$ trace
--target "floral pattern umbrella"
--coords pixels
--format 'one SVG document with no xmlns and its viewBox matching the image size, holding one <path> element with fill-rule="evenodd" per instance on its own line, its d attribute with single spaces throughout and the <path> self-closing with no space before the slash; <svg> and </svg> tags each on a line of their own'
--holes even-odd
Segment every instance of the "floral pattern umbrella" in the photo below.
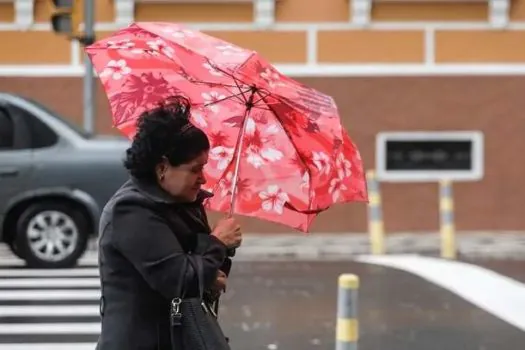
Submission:
<svg viewBox="0 0 525 350">
<path fill-rule="evenodd" d="M 208 189 L 216 195 L 206 201 L 206 207 L 212 210 L 241 214 L 283 224 L 306 233 L 316 215 L 337 203 L 367 200 L 366 184 L 361 157 L 357 148 L 343 127 L 333 98 L 300 83 L 282 74 L 257 53 L 194 30 L 172 23 L 147 22 L 133 24 L 86 48 L 108 96 L 113 116 L 114 125 L 130 138 L 134 137 L 137 118 L 144 112 L 173 95 L 182 94 L 192 101 L 192 122 L 207 133 L 211 143 L 210 160 L 205 169 Z"/>
</svg>

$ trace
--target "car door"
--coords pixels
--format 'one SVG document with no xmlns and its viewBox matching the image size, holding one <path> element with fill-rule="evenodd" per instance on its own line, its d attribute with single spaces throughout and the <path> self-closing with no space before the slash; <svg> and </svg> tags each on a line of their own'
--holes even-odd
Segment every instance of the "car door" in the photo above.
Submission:
<svg viewBox="0 0 525 350">
<path fill-rule="evenodd" d="M 4 214 L 14 197 L 22 193 L 27 187 L 30 176 L 33 169 L 32 161 L 31 136 L 26 123 L 7 102 L 0 99 L 0 215 Z"/>
</svg>

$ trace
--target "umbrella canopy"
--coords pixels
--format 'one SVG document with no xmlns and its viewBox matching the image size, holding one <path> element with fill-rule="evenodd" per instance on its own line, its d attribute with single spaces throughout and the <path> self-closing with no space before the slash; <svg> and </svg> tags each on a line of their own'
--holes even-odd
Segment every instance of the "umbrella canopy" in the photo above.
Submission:
<svg viewBox="0 0 525 350">
<path fill-rule="evenodd" d="M 283 224 L 304 232 L 308 231 L 314 217 L 334 204 L 355 201 L 367 201 L 366 182 L 359 151 L 343 127 L 333 98 L 300 83 L 282 74 L 257 53 L 180 25 L 169 23 L 134 23 L 86 48 L 109 99 L 114 125 L 130 138 L 134 137 L 137 118 L 145 111 L 174 95 L 185 95 L 192 103 L 192 122 L 207 134 L 211 142 L 210 161 L 205 169 L 209 190 L 216 194 L 205 203 L 208 209 L 256 217 Z"/>
</svg>

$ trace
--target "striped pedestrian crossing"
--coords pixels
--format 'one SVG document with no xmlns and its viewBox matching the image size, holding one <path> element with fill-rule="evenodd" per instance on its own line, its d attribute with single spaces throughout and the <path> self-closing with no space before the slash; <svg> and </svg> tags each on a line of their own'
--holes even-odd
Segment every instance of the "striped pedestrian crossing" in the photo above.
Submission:
<svg viewBox="0 0 525 350">
<path fill-rule="evenodd" d="M 88 253 L 80 262 L 78 267 L 71 269 L 30 269 L 23 267 L 23 262 L 12 255 L 0 255 L 0 350 L 94 350 L 100 331 L 99 304 L 100 291 L 99 284 L 99 276 L 95 253 Z"/>
</svg>

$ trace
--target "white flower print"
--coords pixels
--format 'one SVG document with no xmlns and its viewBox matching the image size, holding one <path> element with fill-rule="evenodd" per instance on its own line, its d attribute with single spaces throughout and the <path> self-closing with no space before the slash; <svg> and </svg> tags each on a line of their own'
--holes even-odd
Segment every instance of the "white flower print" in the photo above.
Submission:
<svg viewBox="0 0 525 350">
<path fill-rule="evenodd" d="M 279 133 L 281 129 L 280 129 L 279 125 L 274 123 L 275 124 L 270 124 L 266 129 L 266 133 L 269 134 L 277 134 Z"/>
<path fill-rule="evenodd" d="M 220 109 L 219 105 L 214 102 L 216 102 L 222 100 L 226 98 L 226 96 L 221 94 L 220 93 L 215 91 L 212 91 L 208 93 L 205 92 L 201 94 L 204 100 L 204 104 L 208 106 L 205 107 L 207 108 L 214 113 L 218 113 Z"/>
<path fill-rule="evenodd" d="M 267 160 L 273 162 L 280 160 L 283 158 L 283 153 L 279 150 L 272 148 L 269 147 L 261 149 L 261 153 L 262 157 Z"/>
<path fill-rule="evenodd" d="M 266 127 L 260 124 L 258 125 L 255 119 L 251 117 L 247 117 L 245 121 L 245 128 L 243 148 L 245 151 L 246 161 L 251 164 L 254 168 L 258 169 L 268 162 L 276 162 L 284 158 L 284 153 L 274 146 L 272 146 L 271 137 L 275 130 L 272 126 Z M 274 123 L 273 125 L 278 128 Z"/>
<path fill-rule="evenodd" d="M 262 200 L 262 209 L 267 212 L 274 212 L 278 214 L 283 214 L 284 204 L 289 201 L 289 197 L 287 193 L 283 191 L 276 185 L 269 185 L 266 190 L 259 193 L 259 196 Z"/>
<path fill-rule="evenodd" d="M 208 126 L 208 124 L 202 112 L 194 111 L 191 113 L 192 119 L 199 127 L 203 128 L 207 128 Z"/>
<path fill-rule="evenodd" d="M 223 76 L 223 74 L 222 72 L 218 70 L 210 64 L 209 63 L 205 63 L 204 62 L 203 67 L 207 69 L 211 75 L 218 76 Z"/>
<path fill-rule="evenodd" d="M 338 171 L 338 176 L 334 178 L 330 181 L 329 191 L 332 195 L 332 201 L 337 202 L 341 196 L 343 191 L 347 190 L 346 186 L 343 182 L 344 177 L 344 173 L 342 171 Z"/>
<path fill-rule="evenodd" d="M 219 188 L 221 197 L 225 197 L 231 194 L 233 181 L 233 173 L 234 172 L 230 171 L 219 181 Z"/>
<path fill-rule="evenodd" d="M 257 150 L 251 147 L 246 150 L 247 154 L 247 162 L 254 166 L 257 170 L 258 169 L 263 165 L 264 165 L 264 160 L 260 154 Z"/>
<path fill-rule="evenodd" d="M 251 135 L 252 135 L 255 133 L 256 129 L 256 124 L 253 118 L 249 117 L 247 117 L 245 121 L 245 133 Z"/>
<path fill-rule="evenodd" d="M 262 149 L 258 147 L 250 146 L 246 149 L 247 157 L 247 162 L 249 163 L 257 169 L 264 165 L 265 161 L 269 161 L 274 162 L 283 159 L 283 153 L 276 149 L 268 147 Z"/>
<path fill-rule="evenodd" d="M 305 171 L 303 175 L 301 180 L 300 189 L 304 191 L 309 189 L 310 183 L 310 177 L 308 171 Z"/>
<path fill-rule="evenodd" d="M 348 177 L 351 176 L 352 172 L 352 165 L 350 161 L 346 159 L 343 153 L 339 153 L 336 159 L 336 164 L 337 168 L 341 171 L 344 177 Z"/>
<path fill-rule="evenodd" d="M 131 72 L 131 68 L 127 66 L 127 62 L 125 60 L 122 59 L 118 60 L 110 60 L 104 69 L 99 76 L 104 77 L 111 76 L 112 79 L 116 80 L 120 80 L 123 76 L 127 75 Z"/>
<path fill-rule="evenodd" d="M 225 170 L 233 158 L 234 149 L 232 148 L 221 146 L 216 146 L 210 150 L 210 156 L 212 159 L 217 161 L 217 168 L 220 170 Z"/>
<path fill-rule="evenodd" d="M 273 71 L 269 68 L 267 68 L 262 72 L 261 71 L 260 75 L 269 85 L 272 88 L 279 86 L 283 86 L 284 85 L 280 80 L 280 76 L 277 72 Z"/>
<path fill-rule="evenodd" d="M 216 46 L 216 49 L 220 51 L 225 56 L 233 56 L 241 54 L 243 54 L 244 50 L 238 47 L 231 45 L 218 45 L 220 46 Z"/>
<path fill-rule="evenodd" d="M 329 174 L 331 168 L 330 163 L 330 159 L 328 155 L 326 153 L 322 152 L 312 152 L 312 159 L 314 164 L 317 168 L 321 174 Z"/>
<path fill-rule="evenodd" d="M 135 43 L 128 39 L 122 39 L 124 40 L 114 41 L 108 41 L 107 44 L 107 48 L 110 49 L 130 49 L 134 47 L 135 45 Z"/>
<path fill-rule="evenodd" d="M 195 32 L 191 30 L 187 29 L 179 29 L 173 28 L 167 27 L 169 28 L 164 28 L 162 31 L 167 34 L 171 35 L 172 37 L 180 39 L 184 39 L 190 37 L 195 37 Z"/>
<path fill-rule="evenodd" d="M 151 50 L 155 51 L 160 52 L 169 57 L 172 58 L 175 52 L 173 48 L 169 46 L 166 42 L 160 39 L 158 39 L 154 41 L 148 41 L 147 44 L 151 49 Z"/>
<path fill-rule="evenodd" d="M 131 53 L 139 55 L 159 56 L 160 56 L 160 52 L 157 51 L 152 49 L 146 49 L 136 48 L 131 50 Z"/>
</svg>

